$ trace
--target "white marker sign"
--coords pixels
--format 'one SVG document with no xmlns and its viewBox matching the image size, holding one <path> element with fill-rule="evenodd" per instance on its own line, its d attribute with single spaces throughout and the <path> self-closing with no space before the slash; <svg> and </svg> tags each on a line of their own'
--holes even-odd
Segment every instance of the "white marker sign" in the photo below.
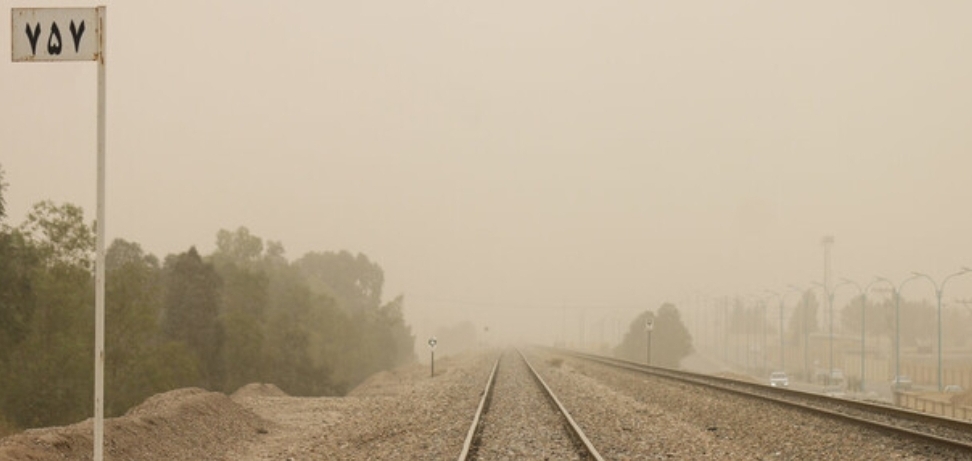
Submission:
<svg viewBox="0 0 972 461">
<path fill-rule="evenodd" d="M 104 439 L 105 285 L 105 136 L 106 91 L 105 74 L 106 61 L 104 45 L 105 39 L 106 7 L 93 8 L 12 8 L 11 13 L 11 57 L 13 62 L 76 61 L 97 61 L 97 90 L 97 192 L 95 286 L 94 396 L 93 461 L 103 461 Z"/>
<path fill-rule="evenodd" d="M 31 61 L 97 61 L 101 52 L 100 45 L 101 28 L 97 8 L 13 8 L 11 12 L 12 54 L 12 62 Z"/>
</svg>

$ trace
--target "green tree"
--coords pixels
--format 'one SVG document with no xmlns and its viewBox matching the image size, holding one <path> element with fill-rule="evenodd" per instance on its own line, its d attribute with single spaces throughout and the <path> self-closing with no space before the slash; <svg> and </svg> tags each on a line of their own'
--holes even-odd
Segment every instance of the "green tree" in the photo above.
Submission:
<svg viewBox="0 0 972 461">
<path fill-rule="evenodd" d="M 734 299 L 733 308 L 730 317 L 730 321 L 729 325 L 731 333 L 737 335 L 744 335 L 752 332 L 753 328 L 759 323 L 758 310 L 755 306 L 748 306 L 741 296 Z"/>
<path fill-rule="evenodd" d="M 693 352 L 692 339 L 690 334 L 680 318 L 680 314 L 674 304 L 664 303 L 659 309 L 657 313 L 649 312 L 641 313 L 632 321 L 626 334 L 621 343 L 615 349 L 615 356 L 638 362 L 644 362 L 648 348 L 648 335 L 646 331 L 646 322 L 651 319 L 653 327 L 651 334 L 651 364 L 671 368 L 679 368 L 681 360 Z"/>
<path fill-rule="evenodd" d="M 32 243 L 37 249 L 42 260 L 47 267 L 62 266 L 80 267 L 87 269 L 91 269 L 94 250 L 94 230 L 84 224 L 83 210 L 79 207 L 69 203 L 58 205 L 51 201 L 43 201 L 34 205 L 28 214 L 25 222 L 20 226 L 20 230 Z"/>
<path fill-rule="evenodd" d="M 6 216 L 6 211 L 5 192 L 8 186 L 4 179 L 5 174 L 1 164 L 0 166 L 0 225 L 2 225 L 3 221 Z"/>
<path fill-rule="evenodd" d="M 226 379 L 225 389 L 232 390 L 248 383 L 261 381 L 269 377 L 264 372 L 263 351 L 266 332 L 266 313 L 268 301 L 268 276 L 259 269 L 249 269 L 229 263 L 216 265 L 218 274 L 223 282 L 221 292 L 221 312 L 219 317 L 224 333 L 224 351 L 223 356 Z"/>
<path fill-rule="evenodd" d="M 266 324 L 265 320 L 268 301 L 269 278 L 262 266 L 263 243 L 261 238 L 252 235 L 246 227 L 240 227 L 234 232 L 220 230 L 217 234 L 217 249 L 210 258 L 223 282 L 220 319 L 225 333 L 224 358 L 226 381 L 224 389 L 231 390 L 251 382 L 257 382 L 269 377 L 264 372 L 263 350 L 266 333 Z"/>
<path fill-rule="evenodd" d="M 266 339 L 264 343 L 264 354 L 268 374 L 280 388 L 292 395 L 315 395 L 334 394 L 342 391 L 334 384 L 333 367 L 340 352 L 335 346 L 336 342 L 349 338 L 344 316 L 336 307 L 333 299 L 326 295 L 313 293 L 295 267 L 274 263 L 270 278 L 270 291 Z"/>
<path fill-rule="evenodd" d="M 295 263 L 305 275 L 315 291 L 328 293 L 335 298 L 340 306 L 350 312 L 357 312 L 376 309 L 381 305 L 382 287 L 384 279 L 383 271 L 379 265 L 370 261 L 367 256 L 359 253 L 356 257 L 345 250 L 337 253 L 331 252 L 320 253 L 316 252 L 308 253 Z"/>
<path fill-rule="evenodd" d="M 162 329 L 163 337 L 169 340 L 184 342 L 188 348 L 198 359 L 200 380 L 199 385 L 212 390 L 221 390 L 224 376 L 222 368 L 221 355 L 224 339 L 222 326 L 219 321 L 222 282 L 212 265 L 203 262 L 195 247 L 191 247 L 187 252 L 167 257 L 164 267 L 164 287 L 162 321 Z"/>
<path fill-rule="evenodd" d="M 333 386 L 340 391 L 350 388 L 374 372 L 414 360 L 414 337 L 403 319 L 404 300 L 400 297 L 384 305 L 380 304 L 384 277 L 381 267 L 362 254 L 355 256 L 345 250 L 338 253 L 308 253 L 294 264 L 303 275 L 314 295 L 324 295 L 322 304 L 312 307 L 312 314 L 320 328 L 312 334 L 310 339 L 311 349 L 324 351 L 327 367 L 333 371 Z M 336 301 L 336 305 L 327 305 L 329 299 Z"/>
<path fill-rule="evenodd" d="M 4 363 L 11 350 L 26 338 L 30 330 L 31 321 L 37 305 L 33 275 L 39 268 L 40 261 L 34 249 L 19 231 L 0 229 L 0 370 L 5 370 Z"/>
<path fill-rule="evenodd" d="M 245 266 L 258 263 L 262 255 L 264 246 L 262 239 L 251 234 L 247 228 L 241 226 L 234 232 L 222 229 L 217 232 L 216 250 L 213 255 L 213 260 L 225 260 L 233 263 L 237 265 Z"/>
<path fill-rule="evenodd" d="M 806 335 L 819 331 L 819 327 L 817 317 L 819 306 L 816 296 L 812 290 L 808 290 L 803 293 L 800 301 L 789 320 L 787 330 L 787 336 L 789 344 L 794 345 L 803 344 Z"/>
<path fill-rule="evenodd" d="M 932 341 L 937 333 L 935 306 L 928 300 L 915 301 L 902 298 L 900 302 L 900 338 L 903 347 L 915 347 L 919 341 Z M 889 297 L 876 302 L 869 301 L 867 313 L 867 335 L 883 335 L 893 340 L 896 333 L 896 324 L 895 303 L 893 297 Z M 860 331 L 860 297 L 857 297 L 841 311 L 841 320 L 844 327 L 856 332 Z M 960 334 L 960 340 L 965 338 Z M 961 340 L 958 345 L 962 344 Z"/>
<path fill-rule="evenodd" d="M 336 300 L 328 295 L 316 293 L 313 298 L 311 312 L 312 324 L 318 328 L 311 332 L 310 347 L 315 363 L 322 363 L 331 372 L 331 384 L 335 391 L 342 394 L 350 390 L 355 385 L 368 376 L 374 354 L 373 342 L 366 335 L 368 328 L 367 324 L 375 312 L 362 312 L 351 314 L 339 307 Z"/>
<path fill-rule="evenodd" d="M 38 270 L 39 262 L 32 249 L 19 232 L 0 226 L 0 383 L 5 383 L 0 394 L 0 437 L 5 436 L 4 432 L 12 431 L 18 425 L 24 425 L 26 417 L 10 404 L 18 405 L 19 394 L 14 386 L 6 384 L 20 381 L 15 374 L 18 367 L 12 365 L 12 356 L 25 354 L 24 344 L 31 336 L 33 325 L 33 316 L 37 304 L 32 274 Z"/>
<path fill-rule="evenodd" d="M 943 340 L 947 347 L 959 349 L 966 347 L 968 339 L 968 332 L 972 330 L 972 319 L 964 309 L 958 308 L 945 308 L 943 314 Z"/>
<path fill-rule="evenodd" d="M 902 347 L 911 347 L 918 346 L 921 341 L 928 346 L 937 339 L 936 306 L 927 300 L 913 301 L 902 299 L 900 305 L 900 314 L 901 322 L 900 331 Z M 894 309 L 892 302 L 890 310 L 893 329 L 893 315 Z"/>
<path fill-rule="evenodd" d="M 267 264 L 273 267 L 280 267 L 288 264 L 285 254 L 286 254 L 285 249 L 281 241 L 268 241 L 265 253 L 264 259 Z"/>
<path fill-rule="evenodd" d="M 162 271 L 157 257 L 145 253 L 137 243 L 116 239 L 106 251 L 106 414 L 110 416 L 120 415 L 149 396 L 177 387 L 193 385 L 199 376 L 193 370 L 195 364 L 187 349 L 164 344 L 158 320 L 161 311 L 162 295 Z"/>
<path fill-rule="evenodd" d="M 73 422 L 88 416 L 92 407 L 93 331 L 93 282 L 90 270 L 90 256 L 93 252 L 93 236 L 90 228 L 83 224 L 83 213 L 79 207 L 68 204 L 58 206 L 50 202 L 41 202 L 32 208 L 25 223 L 20 226 L 18 241 L 14 245 L 22 250 L 20 262 L 36 257 L 36 264 L 19 266 L 21 280 L 27 280 L 34 305 L 25 324 L 22 340 L 10 349 L 4 369 L 2 403 L 3 413 L 17 425 L 27 427 Z"/>
<path fill-rule="evenodd" d="M 877 299 L 869 296 L 866 308 L 866 332 L 868 336 L 893 334 L 894 323 L 894 304 L 892 299 Z M 861 327 L 862 296 L 858 296 L 853 299 L 840 310 L 840 319 L 843 330 L 851 332 L 859 332 Z"/>
<path fill-rule="evenodd" d="M 354 334 L 353 341 L 344 341 L 343 364 L 337 370 L 349 385 L 354 385 L 376 372 L 412 362 L 416 359 L 414 352 L 414 338 L 409 327 L 405 324 L 403 315 L 404 298 L 400 296 L 375 311 L 354 312 L 350 317 L 351 322 L 348 326 Z"/>
<path fill-rule="evenodd" d="M 386 368 L 396 367 L 400 365 L 414 362 L 416 358 L 414 350 L 415 337 L 412 333 L 411 328 L 404 320 L 404 296 L 400 295 L 381 307 L 378 313 L 378 319 L 383 346 L 389 353 Z"/>
</svg>

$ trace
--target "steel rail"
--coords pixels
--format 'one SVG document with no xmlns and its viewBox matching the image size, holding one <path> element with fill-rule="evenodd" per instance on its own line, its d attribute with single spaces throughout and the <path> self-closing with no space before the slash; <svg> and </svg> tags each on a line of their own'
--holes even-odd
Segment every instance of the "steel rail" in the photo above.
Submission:
<svg viewBox="0 0 972 461">
<path fill-rule="evenodd" d="M 494 364 L 478 407 L 465 439 L 462 450 L 458 458 L 459 461 L 467 461 L 474 458 L 482 427 L 483 415 L 488 411 L 494 388 L 498 368 L 502 357 L 502 353 Z M 546 396 L 556 407 L 566 422 L 571 436 L 583 447 L 586 455 L 596 461 L 605 461 L 576 422 L 535 369 L 526 358 L 520 350 L 516 351 L 527 366 L 536 382 L 543 389 Z"/>
<path fill-rule="evenodd" d="M 460 461 L 466 461 L 469 457 L 475 440 L 479 431 L 483 413 L 485 412 L 488 407 L 490 399 L 492 395 L 496 374 L 502 354 L 496 360 L 493 366 L 484 391 L 471 425 L 468 431 L 464 442 L 463 447 L 458 459 Z"/>
<path fill-rule="evenodd" d="M 521 351 L 517 348 L 517 352 L 527 365 L 535 379 L 544 390 L 547 396 L 559 410 L 568 423 L 570 431 L 575 438 L 580 441 L 589 456 L 593 459 L 599 461 L 605 460 L 599 453 L 567 410 L 552 391 L 529 361 Z"/>
<path fill-rule="evenodd" d="M 763 385 L 709 375 L 704 375 L 678 370 L 649 366 L 635 362 L 566 350 L 546 348 L 556 354 L 566 355 L 676 381 L 695 384 L 718 390 L 767 401 L 832 418 L 844 420 L 853 424 L 869 427 L 893 435 L 904 435 L 915 440 L 930 442 L 951 448 L 972 451 L 972 443 L 952 439 L 928 432 L 851 415 L 840 411 L 831 410 L 792 400 L 801 398 L 811 402 L 842 406 L 873 414 L 877 414 L 914 423 L 936 425 L 961 432 L 972 433 L 972 423 L 915 412 L 887 406 L 836 398 L 795 390 L 775 388 Z"/>
<path fill-rule="evenodd" d="M 878 413 L 897 419 L 920 424 L 929 424 L 967 433 L 972 433 L 972 422 L 934 415 L 886 405 L 833 397 L 810 392 L 784 388 L 778 388 L 735 379 L 666 368 L 649 366 L 639 363 L 615 358 L 558 349 L 547 349 L 554 352 L 597 361 L 603 362 L 609 365 L 613 364 L 661 376 L 669 376 L 676 380 L 682 377 L 689 379 L 699 379 L 724 384 L 728 386 L 741 387 L 755 390 L 759 392 L 791 398 L 795 397 L 823 405 L 839 405 L 844 408 L 853 409 L 869 413 Z"/>
</svg>

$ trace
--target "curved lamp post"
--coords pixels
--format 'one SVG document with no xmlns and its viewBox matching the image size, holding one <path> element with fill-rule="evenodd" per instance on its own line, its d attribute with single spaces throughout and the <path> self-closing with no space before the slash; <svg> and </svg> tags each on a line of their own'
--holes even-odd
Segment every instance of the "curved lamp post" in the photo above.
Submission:
<svg viewBox="0 0 972 461">
<path fill-rule="evenodd" d="M 882 281 L 888 283 L 892 289 L 895 301 L 895 337 L 894 346 L 895 368 L 894 366 L 895 373 L 893 382 L 897 388 L 900 374 L 900 307 L 901 291 L 906 283 L 919 277 L 913 274 L 901 282 L 900 284 L 896 285 L 888 279 L 883 277 L 878 277 L 877 281 Z"/>
<path fill-rule="evenodd" d="M 803 346 L 804 363 L 803 368 L 804 378 L 806 382 L 811 382 L 809 368 L 809 324 L 808 315 L 809 307 L 807 301 L 807 297 L 810 293 L 810 289 L 805 290 L 801 290 L 801 299 L 800 304 L 802 312 L 802 320 L 804 341 Z"/>
<path fill-rule="evenodd" d="M 829 366 L 828 375 L 826 383 L 829 384 L 830 380 L 833 375 L 833 311 L 834 291 L 830 290 L 827 286 L 817 282 L 813 282 L 813 285 L 822 288 L 827 299 L 828 303 L 829 338 Z"/>
<path fill-rule="evenodd" d="M 935 290 L 937 298 L 937 324 L 938 340 L 937 363 L 937 378 L 938 390 L 940 393 L 943 389 L 942 349 L 942 297 L 944 288 L 949 279 L 961 275 L 972 272 L 972 269 L 964 267 L 959 271 L 943 278 L 941 284 L 937 284 L 933 278 L 926 274 L 917 272 L 913 272 L 913 277 L 925 278 L 931 282 Z"/>
<path fill-rule="evenodd" d="M 790 285 L 789 290 L 781 294 L 772 290 L 765 290 L 770 294 L 775 295 L 779 301 L 779 324 L 780 346 L 780 358 L 779 356 L 780 371 L 785 371 L 784 337 L 784 315 L 785 299 L 787 295 L 794 293 L 800 293 L 802 290 L 794 286 Z"/>
<path fill-rule="evenodd" d="M 862 300 L 861 327 L 861 360 L 860 383 L 861 393 L 865 392 L 865 374 L 866 370 L 865 365 L 865 355 L 866 316 L 867 296 L 868 290 L 876 283 L 884 281 L 880 279 L 875 279 L 863 287 L 857 283 L 843 277 L 839 285 L 851 285 L 858 289 Z"/>
</svg>

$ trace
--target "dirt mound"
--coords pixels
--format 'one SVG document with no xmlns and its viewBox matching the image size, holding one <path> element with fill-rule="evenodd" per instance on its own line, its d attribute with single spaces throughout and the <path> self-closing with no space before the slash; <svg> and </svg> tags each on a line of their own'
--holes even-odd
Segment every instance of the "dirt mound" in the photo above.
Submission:
<svg viewBox="0 0 972 461">
<path fill-rule="evenodd" d="M 352 396 L 366 394 L 378 388 L 383 388 L 394 382 L 398 381 L 392 371 L 380 371 L 370 376 L 349 392 L 347 395 Z"/>
<path fill-rule="evenodd" d="M 398 370 L 382 371 L 374 374 L 370 376 L 363 382 L 350 391 L 347 395 L 356 397 L 397 395 L 401 392 L 403 388 L 416 379 L 418 373 L 397 369 Z M 428 369 L 424 370 L 428 373 Z"/>
<path fill-rule="evenodd" d="M 412 363 L 389 370 L 381 371 L 371 375 L 349 392 L 347 396 L 359 397 L 374 396 L 393 396 L 402 393 L 411 385 L 420 380 L 430 378 L 430 368 L 428 364 Z M 439 376 L 447 372 L 449 359 L 441 359 L 436 361 L 436 375 Z"/>
<path fill-rule="evenodd" d="M 234 402 L 224 394 L 191 388 L 155 395 L 122 417 L 107 419 L 105 423 L 106 459 L 168 460 L 221 459 L 228 447 L 267 432 L 269 423 Z M 0 440 L 0 459 L 41 461 L 70 459 L 75 460 L 91 460 L 93 450 L 93 423 L 91 419 L 70 426 L 34 429 Z"/>
<path fill-rule="evenodd" d="M 416 381 L 432 380 L 430 364 L 413 363 L 390 370 L 378 372 L 370 376 L 346 395 L 356 397 L 397 395 L 410 389 Z M 458 371 L 457 365 L 465 361 L 471 360 L 472 354 L 465 354 L 457 356 L 448 356 L 435 359 L 435 377 L 447 376 Z"/>
<path fill-rule="evenodd" d="M 289 397 L 289 395 L 274 384 L 266 383 L 250 383 L 240 388 L 230 396 L 234 399 L 250 397 Z"/>
<path fill-rule="evenodd" d="M 141 404 L 128 410 L 125 416 L 139 416 L 155 414 L 168 413 L 189 401 L 195 400 L 196 397 L 210 393 L 202 388 L 183 388 L 155 395 L 147 399 Z"/>
</svg>

